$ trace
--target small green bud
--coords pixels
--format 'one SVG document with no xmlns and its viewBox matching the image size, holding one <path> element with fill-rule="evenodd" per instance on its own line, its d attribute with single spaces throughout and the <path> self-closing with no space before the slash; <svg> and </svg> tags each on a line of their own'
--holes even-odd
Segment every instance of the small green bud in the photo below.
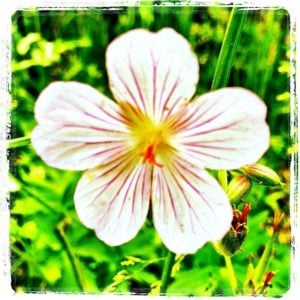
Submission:
<svg viewBox="0 0 300 300">
<path fill-rule="evenodd" d="M 242 168 L 242 170 L 246 176 L 262 185 L 271 186 L 276 186 L 281 185 L 281 186 L 285 185 L 281 182 L 280 178 L 277 173 L 268 167 L 260 164 L 251 164 L 253 165 L 248 165 Z"/>
<path fill-rule="evenodd" d="M 246 176 L 242 175 L 237 175 L 239 176 L 235 176 L 230 182 L 227 189 L 227 194 L 229 199 L 231 203 L 235 203 L 246 195 L 249 191 L 251 187 L 251 182 Z"/>
</svg>

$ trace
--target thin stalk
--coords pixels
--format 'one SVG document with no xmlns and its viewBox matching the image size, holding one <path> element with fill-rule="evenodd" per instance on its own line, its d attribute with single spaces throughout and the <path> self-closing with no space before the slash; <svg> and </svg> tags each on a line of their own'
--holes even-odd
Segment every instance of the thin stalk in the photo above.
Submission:
<svg viewBox="0 0 300 300">
<path fill-rule="evenodd" d="M 26 146 L 30 144 L 30 137 L 28 136 L 24 136 L 26 137 L 21 137 L 13 139 L 8 140 L 7 143 L 7 148 L 10 149 L 19 147 L 24 146 Z"/>
<path fill-rule="evenodd" d="M 166 293 L 166 292 L 170 278 L 171 273 L 175 260 L 175 255 L 173 252 L 169 251 L 166 257 L 162 274 L 161 282 L 160 293 L 161 295 L 165 295 Z"/>
<path fill-rule="evenodd" d="M 38 264 L 35 257 L 30 255 L 24 251 L 21 250 L 13 244 L 10 245 L 10 250 L 19 256 L 17 260 L 12 259 L 13 264 L 12 268 L 12 272 L 15 272 L 17 269 L 21 264 L 21 263 L 26 262 L 29 264 L 33 265 L 40 271 Z M 21 239 L 20 241 L 22 241 Z M 16 263 L 17 261 L 17 265 Z"/>
<path fill-rule="evenodd" d="M 61 229 L 62 225 L 58 225 L 56 229 L 56 232 L 59 238 L 65 247 L 68 256 L 72 266 L 76 280 L 82 292 L 87 292 L 86 282 L 82 274 L 78 259 L 73 251 L 73 250 L 62 228 Z"/>
<path fill-rule="evenodd" d="M 228 279 L 234 295 L 236 294 L 238 286 L 237 278 L 236 277 L 235 272 L 232 265 L 231 257 L 227 255 L 224 255 L 225 262 L 228 275 Z"/>
<path fill-rule="evenodd" d="M 264 275 L 266 274 L 267 268 L 271 260 L 274 249 L 274 243 L 276 236 L 276 234 L 273 234 L 273 235 L 266 245 L 263 253 L 256 268 L 255 268 L 253 281 L 255 286 L 258 287 L 261 283 Z"/>
<path fill-rule="evenodd" d="M 42 198 L 38 197 L 36 194 L 31 192 L 30 188 L 29 188 L 26 186 L 24 186 L 23 189 L 29 196 L 33 196 L 38 203 L 39 203 L 52 212 L 52 213 L 57 214 L 63 214 L 63 211 L 59 211 L 54 208 L 50 205 L 43 201 Z"/>
<path fill-rule="evenodd" d="M 38 9 L 37 8 L 34 12 L 34 16 L 33 20 L 34 24 L 34 28 L 35 32 L 40 33 L 41 31 L 40 17 L 40 13 Z"/>
<path fill-rule="evenodd" d="M 231 70 L 236 53 L 242 31 L 243 26 L 245 22 L 248 10 L 244 9 L 241 9 L 234 7 L 231 12 L 230 18 L 228 23 L 223 41 L 217 63 L 211 87 L 212 91 L 213 90 L 226 86 L 228 83 Z"/>
</svg>

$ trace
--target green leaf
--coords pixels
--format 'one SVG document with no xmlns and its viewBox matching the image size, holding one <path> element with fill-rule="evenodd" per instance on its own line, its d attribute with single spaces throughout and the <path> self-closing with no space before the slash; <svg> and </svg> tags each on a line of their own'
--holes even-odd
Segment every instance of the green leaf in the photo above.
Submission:
<svg viewBox="0 0 300 300">
<path fill-rule="evenodd" d="M 52 256 L 49 259 L 44 261 L 45 262 L 39 265 L 40 270 L 47 282 L 51 285 L 55 284 L 61 277 L 62 275 L 62 267 L 61 260 L 57 257 Z"/>
<path fill-rule="evenodd" d="M 36 237 L 38 233 L 38 227 L 34 220 L 26 222 L 22 227 L 20 227 L 19 233 L 22 237 L 34 240 Z"/>
<path fill-rule="evenodd" d="M 47 209 L 34 198 L 32 197 L 25 197 L 27 198 L 23 198 L 16 200 L 13 204 L 13 208 L 12 206 L 11 213 L 14 214 L 18 214 L 26 216 L 34 215 L 39 212 L 47 212 Z"/>
<path fill-rule="evenodd" d="M 168 295 L 180 295 L 201 296 L 212 296 L 215 289 L 217 285 L 217 279 L 211 272 L 210 268 L 200 269 L 201 268 L 196 269 L 196 268 L 192 270 L 180 271 L 177 275 L 174 282 L 169 285 L 168 290 Z"/>
<path fill-rule="evenodd" d="M 91 258 L 95 260 L 97 262 L 110 261 L 112 258 L 112 251 L 107 251 L 109 247 L 103 244 L 100 240 L 95 237 L 91 238 L 90 236 L 86 236 L 86 237 L 80 240 L 77 244 L 75 250 L 77 255 L 84 258 Z"/>
</svg>

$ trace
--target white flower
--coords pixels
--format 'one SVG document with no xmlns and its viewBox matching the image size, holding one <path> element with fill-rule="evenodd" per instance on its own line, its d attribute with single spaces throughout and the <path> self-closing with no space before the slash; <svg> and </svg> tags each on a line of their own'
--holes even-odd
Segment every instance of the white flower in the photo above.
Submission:
<svg viewBox="0 0 300 300">
<path fill-rule="evenodd" d="M 48 165 L 59 168 L 73 170 L 87 170 L 78 183 L 75 194 L 75 206 L 80 219 L 86 226 L 95 230 L 98 237 L 109 245 L 120 245 L 135 237 L 145 220 L 151 202 L 154 224 L 164 244 L 174 253 L 193 253 L 207 242 L 220 239 L 228 231 L 232 218 L 232 209 L 226 195 L 217 182 L 204 168 L 219 169 L 232 169 L 256 162 L 269 146 L 269 129 L 265 121 L 267 107 L 254 93 L 241 88 L 225 88 L 200 96 L 189 102 L 195 92 L 199 71 L 197 59 L 186 40 L 172 29 L 167 28 L 154 33 L 141 29 L 133 30 L 118 37 L 109 45 L 106 55 L 107 69 L 111 89 L 117 102 L 114 102 L 88 85 L 76 82 L 56 82 L 49 85 L 38 98 L 35 109 L 35 114 L 38 124 L 32 134 L 32 143 L 37 152 Z"/>
</svg>

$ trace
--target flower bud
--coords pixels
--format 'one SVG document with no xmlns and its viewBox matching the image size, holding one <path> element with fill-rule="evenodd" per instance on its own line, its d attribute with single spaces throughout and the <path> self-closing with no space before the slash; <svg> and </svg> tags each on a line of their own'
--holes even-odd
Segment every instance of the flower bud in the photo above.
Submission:
<svg viewBox="0 0 300 300">
<path fill-rule="evenodd" d="M 283 185 L 277 173 L 271 169 L 263 165 L 257 164 L 251 164 L 253 165 L 248 165 L 242 168 L 242 170 L 246 176 L 262 185 L 271 186 Z"/>
<path fill-rule="evenodd" d="M 222 255 L 232 256 L 238 251 L 240 250 L 241 246 L 245 239 L 248 233 L 248 228 L 246 224 L 247 222 L 247 216 L 250 210 L 250 204 L 245 204 L 242 212 L 235 209 L 233 212 L 233 218 L 230 229 L 222 239 L 215 244 L 216 250 Z"/>
<path fill-rule="evenodd" d="M 258 292 L 265 295 L 267 291 L 267 289 L 271 287 L 272 285 L 272 280 L 276 274 L 272 271 L 268 271 L 265 276 L 264 282 L 263 282 L 262 286 L 259 287 L 257 291 Z"/>
<path fill-rule="evenodd" d="M 246 195 L 249 191 L 251 187 L 251 182 L 246 176 L 242 175 L 237 175 L 239 176 L 235 176 L 230 182 L 227 189 L 227 194 L 229 199 L 231 203 L 235 203 Z"/>
</svg>

